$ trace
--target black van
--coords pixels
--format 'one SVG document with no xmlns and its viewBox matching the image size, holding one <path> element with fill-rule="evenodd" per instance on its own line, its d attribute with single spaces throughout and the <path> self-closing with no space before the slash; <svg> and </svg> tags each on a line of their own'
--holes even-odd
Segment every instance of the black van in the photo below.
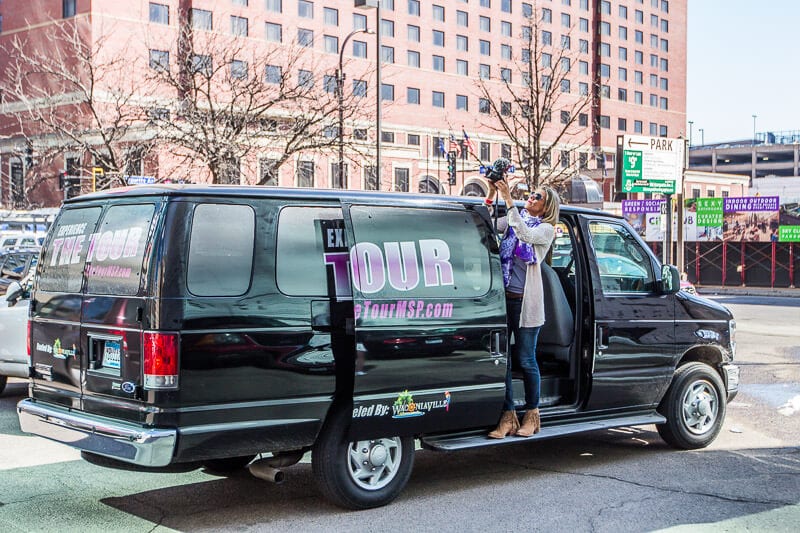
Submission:
<svg viewBox="0 0 800 533">
<path fill-rule="evenodd" d="M 249 467 L 259 477 L 280 478 L 279 468 L 293 464 L 311 449 L 313 471 L 325 496 L 350 509 L 388 504 L 402 489 L 411 474 L 416 439 L 427 449 L 450 450 L 521 442 L 518 436 L 496 441 L 485 437 L 501 413 L 508 343 L 498 239 L 485 205 L 473 198 L 249 187 L 177 185 L 127 188 L 67 200 L 49 234 L 37 270 L 30 317 L 31 395 L 17 405 L 22 429 L 79 448 L 87 460 L 152 469 L 180 463 L 199 463 L 216 470 L 243 468 L 259 454 L 266 455 Z M 543 266 L 547 321 L 540 334 L 538 354 L 542 375 L 542 430 L 533 440 L 617 426 L 655 424 L 667 443 L 685 449 L 705 447 L 717 436 L 738 383 L 732 315 L 725 307 L 679 290 L 678 270 L 661 264 L 623 219 L 596 211 L 564 207 L 550 264 Z M 520 403 L 524 392 L 514 387 Z"/>
</svg>

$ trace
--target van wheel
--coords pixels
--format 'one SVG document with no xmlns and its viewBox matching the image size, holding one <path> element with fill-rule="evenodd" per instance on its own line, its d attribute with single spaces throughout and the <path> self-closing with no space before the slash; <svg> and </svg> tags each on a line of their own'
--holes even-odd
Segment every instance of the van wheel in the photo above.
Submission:
<svg viewBox="0 0 800 533">
<path fill-rule="evenodd" d="M 230 474 L 242 469 L 250 463 L 256 456 L 254 455 L 247 455 L 247 456 L 213 459 L 203 461 L 202 466 L 211 472 L 221 474 Z"/>
<path fill-rule="evenodd" d="M 656 427 L 663 440 L 673 447 L 680 449 L 696 449 L 708 446 L 720 432 L 726 414 L 726 403 L 725 388 L 719 375 L 710 367 L 704 363 L 692 362 L 677 368 L 669 388 L 658 409 L 659 413 L 666 417 L 667 422 Z"/>
<path fill-rule="evenodd" d="M 6 386 L 7 382 L 7 376 L 1 375 L 0 376 L 0 394 L 2 394 Z"/>
<path fill-rule="evenodd" d="M 396 498 L 408 482 L 413 466 L 414 454 L 414 441 L 412 437 L 388 437 L 349 442 L 345 440 L 351 413 L 341 409 L 331 415 L 313 448 L 312 457 L 312 469 L 320 489 L 326 498 L 335 504 L 348 509 L 360 510 L 386 505 Z"/>
</svg>

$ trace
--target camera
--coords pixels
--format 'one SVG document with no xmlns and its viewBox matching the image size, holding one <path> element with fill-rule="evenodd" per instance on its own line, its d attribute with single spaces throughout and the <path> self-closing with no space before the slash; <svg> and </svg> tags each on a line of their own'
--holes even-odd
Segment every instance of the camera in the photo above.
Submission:
<svg viewBox="0 0 800 533">
<path fill-rule="evenodd" d="M 493 183 L 504 179 L 506 173 L 511 164 L 509 160 L 501 157 L 494 161 L 491 167 L 486 170 L 485 177 L 488 180 Z"/>
</svg>

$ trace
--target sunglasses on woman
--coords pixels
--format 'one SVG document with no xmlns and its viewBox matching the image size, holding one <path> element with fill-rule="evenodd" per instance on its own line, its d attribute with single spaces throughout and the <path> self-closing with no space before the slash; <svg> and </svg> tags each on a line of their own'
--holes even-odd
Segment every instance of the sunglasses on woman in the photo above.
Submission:
<svg viewBox="0 0 800 533">
<path fill-rule="evenodd" d="M 541 201 L 543 198 L 542 194 L 537 192 L 531 195 L 530 198 L 533 199 L 537 201 Z"/>
</svg>

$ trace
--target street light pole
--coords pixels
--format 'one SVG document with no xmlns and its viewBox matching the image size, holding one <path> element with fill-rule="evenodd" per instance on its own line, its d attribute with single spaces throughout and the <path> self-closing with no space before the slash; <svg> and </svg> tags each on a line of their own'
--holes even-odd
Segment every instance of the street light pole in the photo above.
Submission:
<svg viewBox="0 0 800 533">
<path fill-rule="evenodd" d="M 340 46 L 339 55 L 339 59 L 336 84 L 338 109 L 338 180 L 342 188 L 346 188 L 344 177 L 344 111 L 343 107 L 345 75 L 343 71 L 343 54 L 347 44 L 352 37 L 359 33 L 374 33 L 370 30 L 365 28 L 351 31 L 345 38 Z"/>
<path fill-rule="evenodd" d="M 693 121 L 688 121 L 689 127 L 689 146 L 692 146 L 693 139 L 692 137 L 692 133 Z"/>
<path fill-rule="evenodd" d="M 376 63 L 376 127 L 377 131 L 376 136 L 376 180 L 377 190 L 381 191 L 381 115 L 382 99 L 381 66 L 381 0 L 354 0 L 354 6 L 361 9 L 368 8 L 376 8 L 376 46 L 377 50 Z"/>
<path fill-rule="evenodd" d="M 699 131 L 701 135 L 701 146 L 704 146 L 704 128 L 699 128 Z"/>
<path fill-rule="evenodd" d="M 753 144 L 755 147 L 756 141 L 756 123 L 757 115 L 755 114 L 752 115 L 753 121 Z"/>
</svg>

